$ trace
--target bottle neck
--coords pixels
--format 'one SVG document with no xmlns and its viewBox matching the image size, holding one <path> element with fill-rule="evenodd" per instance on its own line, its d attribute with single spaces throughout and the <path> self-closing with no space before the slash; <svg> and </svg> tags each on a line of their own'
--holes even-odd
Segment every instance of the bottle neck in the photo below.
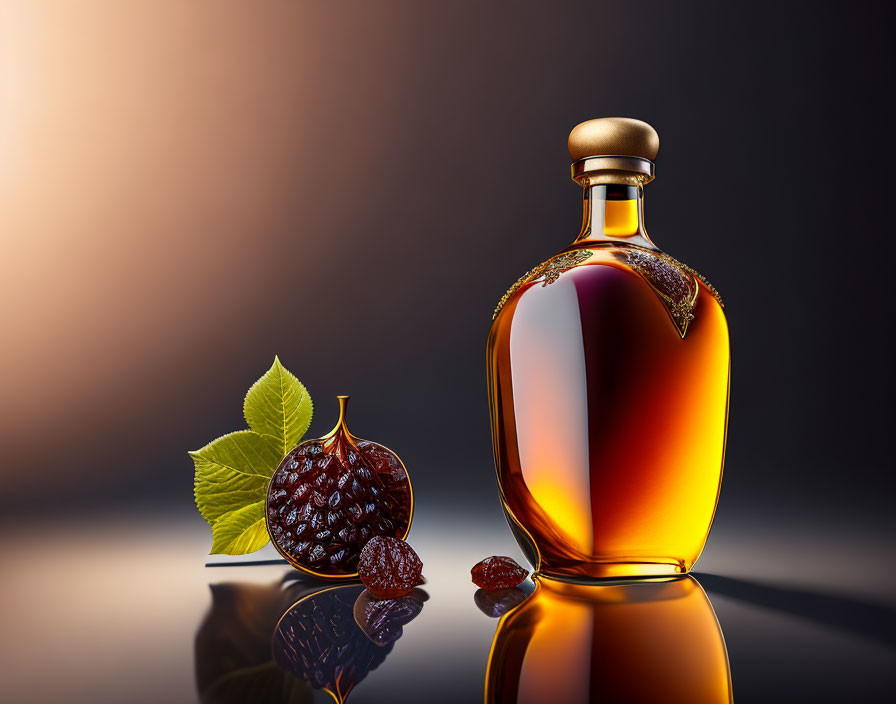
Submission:
<svg viewBox="0 0 896 704">
<path fill-rule="evenodd" d="M 606 242 L 631 244 L 651 249 L 657 249 L 648 236 L 644 226 L 643 203 L 643 187 L 617 184 L 586 185 L 583 189 L 583 220 L 582 229 L 576 242 Z"/>
</svg>

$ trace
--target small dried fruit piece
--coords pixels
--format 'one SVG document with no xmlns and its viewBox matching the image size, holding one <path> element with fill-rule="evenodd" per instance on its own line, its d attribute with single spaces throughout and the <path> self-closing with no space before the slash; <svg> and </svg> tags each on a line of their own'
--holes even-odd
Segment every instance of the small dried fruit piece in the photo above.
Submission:
<svg viewBox="0 0 896 704">
<path fill-rule="evenodd" d="M 348 430 L 345 421 L 348 396 L 340 396 L 340 417 L 335 429 L 321 439 L 302 442 L 287 455 L 273 475 L 268 488 L 266 504 L 267 529 L 276 548 L 294 567 L 322 577 L 342 577 L 355 575 L 361 550 L 371 537 L 382 535 L 403 538 L 409 530 L 413 506 L 412 491 L 407 471 L 399 458 L 384 446 L 355 437 Z"/>
<path fill-rule="evenodd" d="M 501 589 L 506 589 L 517 586 L 525 580 L 529 573 L 510 557 L 502 556 L 492 556 L 479 562 L 471 569 L 472 581 L 478 586 L 486 590 Z"/>
<path fill-rule="evenodd" d="M 363 583 L 374 596 L 380 599 L 389 599 L 407 595 L 421 582 L 422 562 L 411 546 L 403 540 L 384 536 L 376 536 L 369 541 L 362 550 L 358 564 L 358 573 Z"/>
</svg>

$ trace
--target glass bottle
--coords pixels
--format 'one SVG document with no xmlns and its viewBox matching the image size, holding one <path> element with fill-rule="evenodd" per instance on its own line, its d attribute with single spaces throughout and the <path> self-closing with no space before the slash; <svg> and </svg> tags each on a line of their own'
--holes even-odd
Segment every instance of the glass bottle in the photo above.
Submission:
<svg viewBox="0 0 896 704">
<path fill-rule="evenodd" d="M 652 180 L 659 139 L 652 127 L 638 120 L 603 117 L 574 127 L 569 139 L 573 178 L 583 189 L 583 226 L 573 244 L 520 278 L 499 302 L 487 342 L 487 361 L 492 437 L 501 499 L 511 528 L 536 570 L 553 578 L 575 581 L 688 573 L 704 547 L 717 502 L 724 460 L 729 388 L 729 338 L 719 293 L 696 271 L 658 250 L 644 228 L 643 186 Z"/>
<path fill-rule="evenodd" d="M 727 649 L 714 610 L 698 582 L 691 577 L 598 586 L 564 583 L 536 578 L 536 590 L 524 603 L 505 615 L 499 622 L 489 657 L 484 697 L 487 704 L 522 704 L 546 702 L 573 704 L 592 702 L 727 704 L 733 700 Z"/>
</svg>

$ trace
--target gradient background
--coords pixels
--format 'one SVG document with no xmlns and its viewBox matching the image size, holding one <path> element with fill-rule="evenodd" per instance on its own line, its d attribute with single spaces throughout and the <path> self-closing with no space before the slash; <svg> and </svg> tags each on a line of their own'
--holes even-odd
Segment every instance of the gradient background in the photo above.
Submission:
<svg viewBox="0 0 896 704">
<path fill-rule="evenodd" d="M 241 396 L 277 355 L 307 385 L 317 405 L 311 435 L 321 435 L 336 421 L 335 393 L 352 394 L 352 430 L 396 448 L 413 474 L 421 524 L 443 534 L 459 523 L 500 527 L 486 404 L 484 346 L 494 304 L 517 276 L 572 241 L 580 224 L 580 191 L 569 179 L 565 137 L 575 123 L 594 116 L 627 115 L 650 121 L 662 137 L 655 182 L 646 189 L 647 227 L 657 245 L 704 273 L 726 299 L 733 354 L 728 456 L 717 521 L 700 569 L 812 586 L 852 598 L 892 599 L 894 519 L 892 485 L 893 340 L 891 201 L 893 182 L 891 11 L 881 3 L 581 3 L 379 3 L 5 1 L 0 6 L 0 225 L 2 514 L 4 551 L 39 566 L 41 551 L 70 538 L 78 550 L 107 555 L 128 549 L 102 541 L 140 526 L 181 526 L 198 564 L 210 539 L 192 504 L 192 466 L 185 452 L 242 426 Z M 152 553 L 164 561 L 167 538 L 159 537 Z"/>
</svg>

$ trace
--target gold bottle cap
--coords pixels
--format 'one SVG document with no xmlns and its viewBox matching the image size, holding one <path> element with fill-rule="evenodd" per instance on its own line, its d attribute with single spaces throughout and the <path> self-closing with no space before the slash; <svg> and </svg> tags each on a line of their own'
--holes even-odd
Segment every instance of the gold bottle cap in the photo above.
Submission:
<svg viewBox="0 0 896 704">
<path fill-rule="evenodd" d="M 573 161 L 572 178 L 583 186 L 604 183 L 618 183 L 630 185 L 643 185 L 654 178 L 654 163 L 659 147 L 659 136 L 652 126 L 642 121 L 630 118 L 615 117 L 588 120 L 574 127 L 568 138 L 568 150 Z"/>
</svg>

